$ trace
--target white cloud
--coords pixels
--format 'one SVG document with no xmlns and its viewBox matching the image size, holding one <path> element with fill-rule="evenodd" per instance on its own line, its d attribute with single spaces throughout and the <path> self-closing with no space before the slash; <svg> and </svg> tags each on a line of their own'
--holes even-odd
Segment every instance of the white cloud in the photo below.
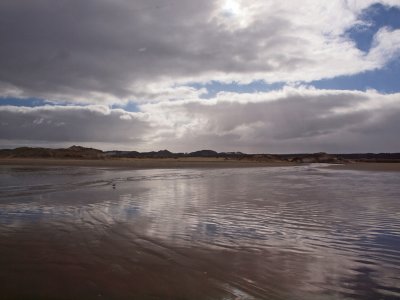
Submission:
<svg viewBox="0 0 400 300">
<path fill-rule="evenodd" d="M 65 0 L 58 1 L 44 0 L 40 6 L 31 1 L 4 0 L 0 4 L 1 31 L 0 68 L 0 95 L 4 97 L 36 97 L 54 101 L 109 105 L 115 103 L 125 103 L 130 100 L 144 102 L 197 97 L 198 91 L 177 87 L 189 82 L 205 82 L 210 80 L 248 82 L 255 80 L 264 80 L 268 82 L 304 82 L 343 75 L 350 75 L 382 67 L 390 60 L 398 56 L 399 46 L 398 32 L 383 28 L 375 37 L 375 45 L 369 53 L 365 53 L 356 48 L 355 43 L 344 36 L 346 30 L 359 23 L 358 18 L 363 9 L 376 2 L 391 5 L 399 5 L 398 1 L 343 0 L 329 1 L 311 0 L 299 1 L 230 0 L 206 1 L 179 0 L 150 2 L 142 0 L 131 1 L 125 0 L 108 1 L 104 0 L 73 1 Z"/>
<path fill-rule="evenodd" d="M 396 57 L 398 57 L 400 53 L 400 29 L 396 30 L 390 30 L 386 28 L 382 28 L 382 29 L 378 31 L 374 37 L 373 45 L 368 55 L 369 60 L 377 62 L 377 67 Z"/>
</svg>

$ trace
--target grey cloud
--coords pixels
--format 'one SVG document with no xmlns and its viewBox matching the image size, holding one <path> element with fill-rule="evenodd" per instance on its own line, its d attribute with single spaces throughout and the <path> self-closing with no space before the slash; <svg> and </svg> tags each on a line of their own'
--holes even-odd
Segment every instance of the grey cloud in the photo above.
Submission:
<svg viewBox="0 0 400 300">
<path fill-rule="evenodd" d="M 174 140 L 175 149 L 180 150 L 192 149 L 196 144 L 198 148 L 210 147 L 222 151 L 231 151 L 235 150 L 251 152 L 316 152 L 320 151 L 335 152 L 364 152 L 397 151 L 400 147 L 400 142 L 397 137 L 400 127 L 398 116 L 400 112 L 400 94 L 388 95 L 382 95 L 371 92 L 354 92 L 324 91 L 300 91 L 296 93 L 288 93 L 273 100 L 257 101 L 229 101 L 229 96 L 224 100 L 217 101 L 211 105 L 204 101 L 191 101 L 173 105 L 167 104 L 147 105 L 145 111 L 150 114 L 170 114 L 171 132 L 177 132 L 174 139 L 168 138 L 169 143 Z M 176 130 L 176 124 L 184 124 L 182 131 Z M 161 144 L 166 141 L 161 140 Z"/>
<path fill-rule="evenodd" d="M 333 109 L 337 108 L 352 107 L 366 98 L 353 93 L 342 93 L 338 95 L 333 94 L 327 95 L 321 94 L 316 97 L 311 95 L 301 95 L 285 96 L 274 101 L 270 102 L 249 102 L 243 103 L 222 101 L 211 107 L 199 101 L 189 103 L 184 106 L 193 117 L 199 116 L 202 118 L 209 115 L 207 126 L 207 130 L 211 132 L 230 132 L 241 126 L 258 122 L 262 122 L 268 131 L 273 139 L 288 139 L 298 137 L 316 136 L 319 133 L 338 129 L 338 127 L 359 122 L 361 116 L 354 114 L 352 118 L 349 118 L 329 112 Z M 248 95 L 250 99 L 252 95 Z"/>
<path fill-rule="evenodd" d="M 183 72 L 185 68 L 197 68 L 188 63 L 187 54 L 182 46 L 190 44 L 188 32 L 192 31 L 192 27 L 206 19 L 205 13 L 209 11 L 212 1 L 205 1 L 201 4 L 179 0 L 169 2 L 161 1 L 106 1 L 102 0 L 76 1 L 40 1 L 40 4 L 24 0 L 6 1 L 0 3 L 0 18 L 1 22 L 0 37 L 2 44 L 0 51 L 0 80 L 23 90 L 24 94 L 47 98 L 53 96 L 92 96 L 91 93 L 102 93 L 106 96 L 123 98 L 131 95 L 130 84 L 140 80 L 148 80 L 158 76 L 172 75 Z M 186 26 L 189 16 L 192 23 Z M 139 51 L 145 47 L 147 51 Z"/>
<path fill-rule="evenodd" d="M 47 143 L 67 144 L 72 142 L 120 144 L 140 144 L 144 135 L 149 128 L 147 124 L 140 115 L 126 112 L 118 109 L 112 110 L 99 106 L 79 107 L 48 106 L 35 108 L 21 107 L 0 107 L 0 140 L 7 141 L 26 141 L 30 144 L 37 144 L 38 142 Z"/>
</svg>

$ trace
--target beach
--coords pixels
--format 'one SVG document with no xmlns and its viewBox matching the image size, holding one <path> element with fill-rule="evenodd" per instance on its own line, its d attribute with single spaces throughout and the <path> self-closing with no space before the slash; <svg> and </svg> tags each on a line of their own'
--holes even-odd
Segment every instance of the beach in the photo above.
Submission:
<svg viewBox="0 0 400 300">
<path fill-rule="evenodd" d="M 0 165 L 17 165 L 40 166 L 75 166 L 98 167 L 119 167 L 135 169 L 146 169 L 169 168 L 224 168 L 257 167 L 282 166 L 287 166 L 296 165 L 295 163 L 287 162 L 268 162 L 245 160 L 234 160 L 222 158 L 205 158 L 189 157 L 187 158 L 148 158 L 131 158 L 109 159 L 51 159 L 47 158 L 43 159 L 39 158 L 14 158 L 0 159 Z"/>
<path fill-rule="evenodd" d="M 183 158 L 124 158 L 102 159 L 62 159 L 40 158 L 0 158 L 0 165 L 7 166 L 71 166 L 94 167 L 128 168 L 131 169 L 162 169 L 201 168 L 242 168 L 265 167 L 280 167 L 300 165 L 308 165 L 299 163 L 280 161 L 271 162 L 264 161 L 248 160 L 244 159 L 240 160 L 236 159 L 214 158 L 194 157 L 185 157 Z M 341 170 L 376 171 L 400 172 L 400 163 L 355 162 L 351 163 L 335 164 L 327 164 L 326 168 Z"/>
</svg>

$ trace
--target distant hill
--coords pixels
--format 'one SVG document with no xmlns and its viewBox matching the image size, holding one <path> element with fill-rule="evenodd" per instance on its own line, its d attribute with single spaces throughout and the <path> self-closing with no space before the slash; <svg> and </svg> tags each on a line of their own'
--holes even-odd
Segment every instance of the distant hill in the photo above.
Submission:
<svg viewBox="0 0 400 300">
<path fill-rule="evenodd" d="M 182 153 L 173 153 L 167 150 L 162 150 L 158 151 L 145 152 L 129 151 L 109 151 L 105 152 L 106 157 L 125 158 L 173 158 L 182 157 L 186 154 Z"/>
<path fill-rule="evenodd" d="M 175 153 L 165 150 L 147 152 L 129 151 L 106 151 L 74 145 L 68 148 L 53 149 L 46 148 L 21 147 L 13 149 L 4 149 L 0 150 L 0 158 L 46 158 L 69 159 L 107 159 L 130 158 L 151 158 L 155 159 L 172 158 L 197 157 L 210 158 L 219 158 L 239 160 L 246 160 L 264 162 L 279 162 L 310 163 L 331 163 L 360 162 L 400 162 L 400 153 L 365 153 L 343 154 L 329 154 L 322 152 L 318 153 L 288 154 L 247 154 L 239 152 L 217 152 L 213 150 L 201 150 L 188 153 Z"/>
<path fill-rule="evenodd" d="M 211 150 L 199 150 L 201 151 L 197 151 L 189 153 L 187 156 L 192 157 L 217 157 L 219 156 L 218 152 Z"/>
<path fill-rule="evenodd" d="M 87 148 L 79 146 L 74 146 L 67 148 L 56 149 L 44 148 L 20 147 L 20 148 L 0 150 L 0 157 L 7 158 L 64 158 L 87 159 L 100 159 L 105 157 L 103 151 L 97 149 L 91 148 Z"/>
</svg>

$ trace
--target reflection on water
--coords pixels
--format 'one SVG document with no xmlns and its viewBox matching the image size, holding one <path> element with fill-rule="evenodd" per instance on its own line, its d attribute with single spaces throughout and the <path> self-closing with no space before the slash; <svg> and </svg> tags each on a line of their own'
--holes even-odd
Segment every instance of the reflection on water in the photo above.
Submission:
<svg viewBox="0 0 400 300">
<path fill-rule="evenodd" d="M 38 298 L 43 299 L 99 298 L 110 299 L 400 299 L 400 173 L 390 173 L 329 170 L 314 166 L 272 168 L 199 170 L 131 170 L 92 168 L 39 168 L 1 167 L 0 175 L 0 299 Z"/>
</svg>

